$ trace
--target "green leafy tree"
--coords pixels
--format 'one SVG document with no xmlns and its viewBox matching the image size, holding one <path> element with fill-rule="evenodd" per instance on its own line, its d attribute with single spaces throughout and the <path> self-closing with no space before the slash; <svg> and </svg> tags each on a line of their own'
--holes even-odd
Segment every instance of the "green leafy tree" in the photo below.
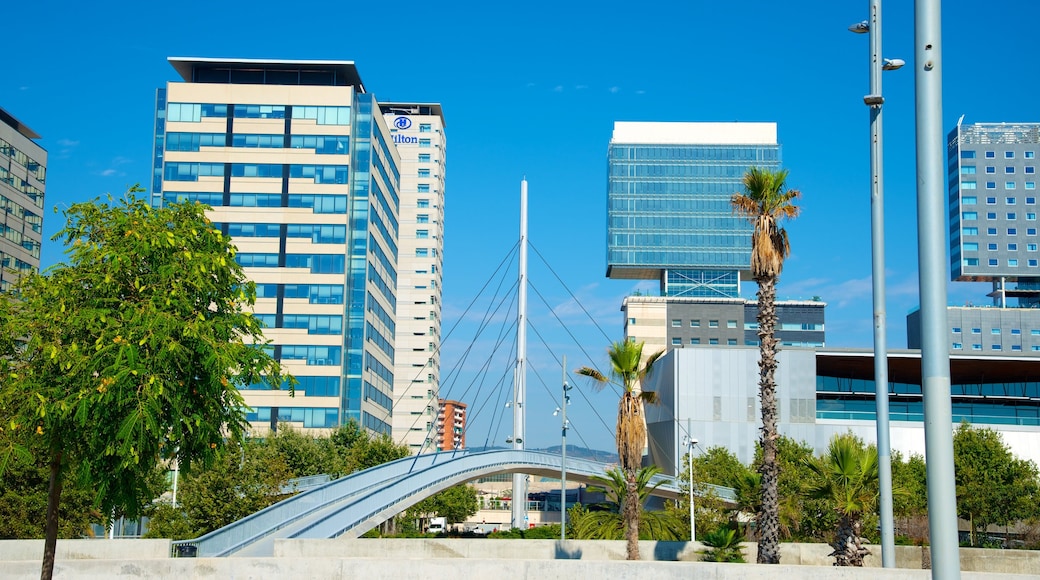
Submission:
<svg viewBox="0 0 1040 580">
<path fill-rule="evenodd" d="M 44 538 L 47 504 L 47 489 L 49 478 L 49 468 L 45 460 L 27 461 L 19 457 L 8 465 L 4 477 L 0 481 L 0 539 L 35 539 Z M 93 496 L 89 489 L 80 486 L 67 472 L 62 483 L 64 492 L 58 515 L 58 538 L 77 538 L 91 535 L 91 524 L 101 524 L 105 519 L 94 505 Z"/>
<path fill-rule="evenodd" d="M 148 536 L 178 539 L 194 538 L 224 526 L 275 503 L 291 492 L 290 479 L 322 474 L 335 477 L 409 455 L 407 446 L 395 444 L 384 436 L 375 436 L 352 421 L 339 427 L 330 434 L 314 437 L 287 424 L 280 425 L 278 431 L 263 438 L 255 437 L 244 440 L 240 447 L 226 449 L 212 466 L 181 475 L 178 493 L 178 504 L 175 508 L 164 502 L 158 502 L 151 507 Z"/>
<path fill-rule="evenodd" d="M 827 455 L 805 462 L 815 476 L 808 489 L 813 497 L 829 500 L 840 517 L 831 546 L 835 549 L 830 555 L 836 558 L 835 566 L 852 566 L 863 567 L 863 558 L 871 552 L 864 546 L 863 529 L 863 515 L 874 512 L 879 500 L 878 471 L 878 456 L 875 446 L 867 446 L 850 432 L 832 437 Z"/>
<path fill-rule="evenodd" d="M 759 391 L 762 413 L 761 444 L 763 460 L 760 465 L 762 501 L 757 519 L 758 531 L 758 563 L 777 564 L 780 560 L 779 546 L 780 528 L 777 450 L 776 445 L 778 416 L 775 375 L 779 342 L 776 336 L 776 289 L 785 259 L 790 255 L 790 247 L 787 233 L 780 225 L 781 220 L 796 218 L 800 210 L 794 203 L 801 193 L 786 186 L 787 170 L 773 171 L 751 167 L 743 178 L 744 192 L 732 195 L 731 202 L 736 212 L 747 217 L 753 225 L 750 271 L 758 287 L 758 336 L 760 344 L 759 377 Z"/>
<path fill-rule="evenodd" d="M 787 540 L 821 541 L 833 530 L 836 519 L 835 512 L 826 500 L 811 497 L 805 490 L 806 483 L 814 477 L 806 462 L 814 458 L 814 449 L 807 444 L 785 436 L 779 436 L 776 442 L 779 474 L 778 478 L 780 537 Z M 761 464 L 763 460 L 762 448 L 758 446 L 752 467 L 754 476 L 738 482 L 732 487 L 738 488 L 738 497 L 751 496 L 751 491 L 761 502 Z M 744 504 L 750 507 L 755 498 L 747 497 Z M 755 504 L 755 510 L 747 513 L 756 513 L 761 510 L 760 504 Z"/>
<path fill-rule="evenodd" d="M 120 512 L 134 518 L 152 497 L 148 474 L 176 455 L 183 470 L 211 462 L 228 442 L 237 443 L 247 428 L 243 400 L 236 387 L 268 380 L 276 386 L 284 382 L 279 366 L 263 348 L 261 325 L 249 312 L 256 291 L 234 259 L 235 247 L 206 217 L 202 205 L 186 204 L 157 209 L 132 196 L 136 188 L 121 200 L 75 204 L 64 212 L 68 225 L 54 237 L 67 245 L 66 261 L 44 274 L 22 277 L 10 296 L 0 299 L 0 416 L 8 418 L 0 448 L 0 472 L 14 454 L 28 456 L 33 449 L 42 451 L 49 469 L 48 498 L 42 578 L 52 577 L 61 493 L 67 473 L 94 492 L 94 503 L 104 515 Z M 27 447 L 5 432 L 27 430 L 37 438 Z"/>
<path fill-rule="evenodd" d="M 606 477 L 596 478 L 600 485 L 589 487 L 590 491 L 597 489 L 606 493 L 608 502 L 591 506 L 589 510 L 578 514 L 573 511 L 568 514 L 568 518 L 576 518 L 573 522 L 573 537 L 579 539 L 607 539 L 614 540 L 627 539 L 628 531 L 628 521 L 623 512 L 629 504 L 627 496 L 630 488 L 626 474 L 618 467 L 606 472 Z M 636 477 L 638 539 L 676 541 L 686 537 L 684 521 L 673 511 L 651 511 L 645 509 L 646 499 L 659 484 L 651 484 L 650 480 L 661 471 L 655 465 L 638 470 Z"/>
<path fill-rule="evenodd" d="M 612 366 L 608 376 L 591 367 L 583 367 L 577 370 L 578 374 L 591 378 L 600 389 L 611 383 L 622 388 L 621 397 L 619 402 L 616 435 L 620 467 L 627 481 L 626 503 L 622 511 L 625 524 L 625 538 L 627 542 L 627 560 L 639 560 L 639 516 L 640 508 L 637 478 L 647 434 L 645 419 L 644 402 L 655 403 L 657 399 L 656 392 L 642 390 L 642 381 L 651 374 L 655 363 L 665 351 L 656 352 L 643 359 L 644 342 L 623 340 L 614 343 L 607 351 Z"/>
<path fill-rule="evenodd" d="M 454 486 L 425 499 L 414 505 L 406 511 L 406 519 L 414 519 L 432 517 L 444 517 L 449 524 L 461 523 L 477 512 L 479 508 L 479 504 L 477 496 L 477 491 L 473 486 L 466 484 Z"/>
<path fill-rule="evenodd" d="M 743 474 L 750 473 L 748 467 L 742 464 L 737 457 L 724 447 L 714 446 L 693 457 L 693 465 L 695 484 L 695 490 L 698 495 L 695 500 L 696 522 L 699 537 L 702 532 L 725 527 L 733 518 L 733 510 L 707 484 L 732 488 L 732 482 Z M 685 518 L 689 518 L 689 453 L 683 459 L 683 465 L 679 475 L 680 479 L 681 496 L 676 511 L 683 513 Z"/>
<path fill-rule="evenodd" d="M 923 456 L 919 454 L 912 454 L 905 458 L 899 451 L 892 450 L 892 489 L 902 489 L 905 493 L 893 494 L 893 512 L 897 525 L 897 541 L 905 544 L 924 545 L 928 540 L 926 467 Z"/>
<path fill-rule="evenodd" d="M 288 424 L 281 424 L 277 431 L 263 440 L 264 447 L 269 448 L 269 452 L 281 458 L 292 477 L 302 477 L 321 474 L 337 476 L 345 472 L 347 451 L 337 447 L 331 443 L 331 438 L 327 436 L 316 437 L 294 428 Z"/>
<path fill-rule="evenodd" d="M 179 539 L 195 538 L 231 523 L 267 507 L 285 497 L 283 489 L 293 475 L 283 456 L 279 454 L 275 446 L 261 439 L 245 441 L 242 447 L 223 449 L 210 468 L 191 471 L 180 476 L 177 509 L 171 511 L 167 503 L 159 503 L 152 512 L 146 536 Z"/>
<path fill-rule="evenodd" d="M 977 428 L 962 422 L 953 437 L 958 512 L 959 516 L 969 522 L 972 530 L 971 545 L 978 545 L 978 532 L 984 532 L 991 525 L 1008 525 L 1015 521 L 1036 514 L 1036 506 L 1040 497 L 1036 464 L 1015 458 L 998 432 L 988 428 Z"/>
</svg>

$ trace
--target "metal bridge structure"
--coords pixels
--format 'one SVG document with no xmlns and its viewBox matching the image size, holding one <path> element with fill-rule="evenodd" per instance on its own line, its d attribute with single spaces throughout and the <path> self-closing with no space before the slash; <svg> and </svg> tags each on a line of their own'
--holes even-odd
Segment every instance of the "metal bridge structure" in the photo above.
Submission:
<svg viewBox="0 0 1040 580">
<path fill-rule="evenodd" d="M 307 490 L 196 539 L 174 542 L 174 553 L 202 557 L 252 557 L 273 556 L 274 540 L 357 537 L 426 498 L 455 485 L 494 475 L 519 473 L 548 477 L 560 477 L 562 459 L 560 455 L 524 450 L 505 450 L 470 452 L 461 450 L 412 456 L 312 486 Z M 596 483 L 614 465 L 567 457 L 566 470 L 569 479 L 586 483 Z M 657 475 L 650 484 L 661 483 L 651 494 L 670 499 L 679 498 L 680 490 L 667 476 Z M 733 489 L 700 484 L 696 492 L 700 495 L 712 494 L 726 501 L 735 502 Z"/>
</svg>

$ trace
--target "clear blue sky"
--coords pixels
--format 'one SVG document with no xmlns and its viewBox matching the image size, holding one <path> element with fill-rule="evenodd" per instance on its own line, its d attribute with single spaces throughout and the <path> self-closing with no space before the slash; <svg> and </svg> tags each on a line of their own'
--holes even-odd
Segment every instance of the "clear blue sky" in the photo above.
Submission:
<svg viewBox="0 0 1040 580">
<path fill-rule="evenodd" d="M 790 184 L 803 191 L 803 215 L 789 226 L 793 249 L 778 291 L 782 298 L 822 297 L 827 303 L 827 341 L 830 346 L 870 347 L 872 343 L 869 220 L 868 111 L 861 98 L 868 90 L 867 37 L 847 32 L 848 25 L 866 18 L 868 1 L 596 2 L 474 2 L 416 3 L 268 2 L 82 2 L 41 0 L 5 5 L 0 105 L 41 134 L 49 156 L 47 208 L 87 200 L 149 179 L 155 89 L 176 78 L 167 56 L 354 60 L 369 91 L 381 99 L 442 102 L 448 127 L 444 324 L 447 332 L 516 241 L 519 181 L 525 174 L 530 184 L 530 240 L 612 340 L 621 337 L 620 299 L 637 288 L 656 290 L 656 284 L 605 280 L 606 153 L 613 121 L 776 121 Z M 1035 0 L 943 1 L 944 134 L 963 113 L 967 122 L 1040 121 L 1036 32 L 1040 6 Z M 914 142 L 913 2 L 888 0 L 884 13 L 884 54 L 908 60 L 906 69 L 884 74 L 887 271 L 889 346 L 905 347 L 905 314 L 917 304 L 916 201 Z M 569 367 L 603 364 L 606 339 L 531 252 L 531 282 L 567 324 L 591 360 L 559 326 L 533 290 L 529 299 L 532 323 L 558 356 L 567 354 Z M 531 334 L 527 444 L 539 447 L 558 443 L 559 432 L 549 395 L 559 391 L 560 367 Z M 592 394 L 583 383 L 571 409 L 571 442 L 610 450 L 616 398 L 608 393 Z M 469 444 L 501 443 L 509 429 L 492 421 L 486 386 L 479 394 L 461 381 L 442 393 L 486 408 L 475 414 Z M 461 329 L 444 344 L 444 376 L 472 337 Z M 950 285 L 950 302 L 985 301 L 986 285 Z M 58 262 L 62 249 L 45 241 L 44 266 Z M 63 225 L 49 210 L 44 225 L 48 237 Z"/>
</svg>

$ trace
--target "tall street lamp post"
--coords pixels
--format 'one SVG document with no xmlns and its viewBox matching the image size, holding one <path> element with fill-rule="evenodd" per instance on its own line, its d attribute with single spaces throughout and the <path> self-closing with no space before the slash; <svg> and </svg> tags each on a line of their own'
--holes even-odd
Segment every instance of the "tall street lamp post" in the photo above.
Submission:
<svg viewBox="0 0 1040 580">
<path fill-rule="evenodd" d="M 561 414 L 561 437 L 562 441 L 561 450 L 561 535 L 561 540 L 566 540 L 566 508 L 567 490 L 566 467 L 566 455 L 567 447 L 566 438 L 569 425 L 566 415 L 566 409 L 570 402 L 570 398 L 568 392 L 572 387 L 568 384 L 566 377 L 566 355 L 562 360 L 563 370 L 562 397 L 561 406 L 556 409 L 553 415 Z"/>
<path fill-rule="evenodd" d="M 888 568 L 895 567 L 894 548 L 894 528 L 889 427 L 889 398 L 886 332 L 884 236 L 882 107 L 884 102 L 881 86 L 882 71 L 899 69 L 906 63 L 899 59 L 882 59 L 881 54 L 881 0 L 869 0 L 869 20 L 852 25 L 848 29 L 855 33 L 868 33 L 870 49 L 870 93 L 863 98 L 870 111 L 871 204 L 872 280 L 874 335 L 874 354 L 875 390 L 882 555 L 882 566 Z"/>
<path fill-rule="evenodd" d="M 691 538 L 691 543 L 696 541 L 695 522 L 694 489 L 692 456 L 694 447 L 698 444 L 698 440 L 692 437 L 692 421 L 688 419 L 687 435 L 683 439 L 683 444 L 686 445 L 688 453 L 687 456 L 689 468 L 689 496 L 690 516 Z"/>
</svg>

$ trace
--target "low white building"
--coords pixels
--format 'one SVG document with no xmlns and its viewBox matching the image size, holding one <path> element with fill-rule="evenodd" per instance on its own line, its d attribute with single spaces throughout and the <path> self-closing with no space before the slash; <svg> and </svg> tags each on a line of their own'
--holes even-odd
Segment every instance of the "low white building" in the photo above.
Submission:
<svg viewBox="0 0 1040 580">
<path fill-rule="evenodd" d="M 701 450 L 717 445 L 731 450 L 744 464 L 753 460 L 761 422 L 758 382 L 759 349 L 752 347 L 694 347 L 672 350 L 660 359 L 644 388 L 658 392 L 661 404 L 647 406 L 649 460 L 672 475 L 687 449 L 683 438 L 690 432 Z M 780 351 L 777 372 L 778 429 L 781 434 L 809 444 L 820 454 L 835 434 L 851 431 L 869 443 L 876 442 L 873 352 L 867 349 L 831 349 L 785 348 Z M 1040 360 L 1018 357 L 951 355 L 952 431 L 963 421 L 999 431 L 1016 457 L 1040 462 Z M 889 352 L 890 436 L 892 450 L 923 455 L 925 450 L 919 351 L 903 350 Z"/>
</svg>

